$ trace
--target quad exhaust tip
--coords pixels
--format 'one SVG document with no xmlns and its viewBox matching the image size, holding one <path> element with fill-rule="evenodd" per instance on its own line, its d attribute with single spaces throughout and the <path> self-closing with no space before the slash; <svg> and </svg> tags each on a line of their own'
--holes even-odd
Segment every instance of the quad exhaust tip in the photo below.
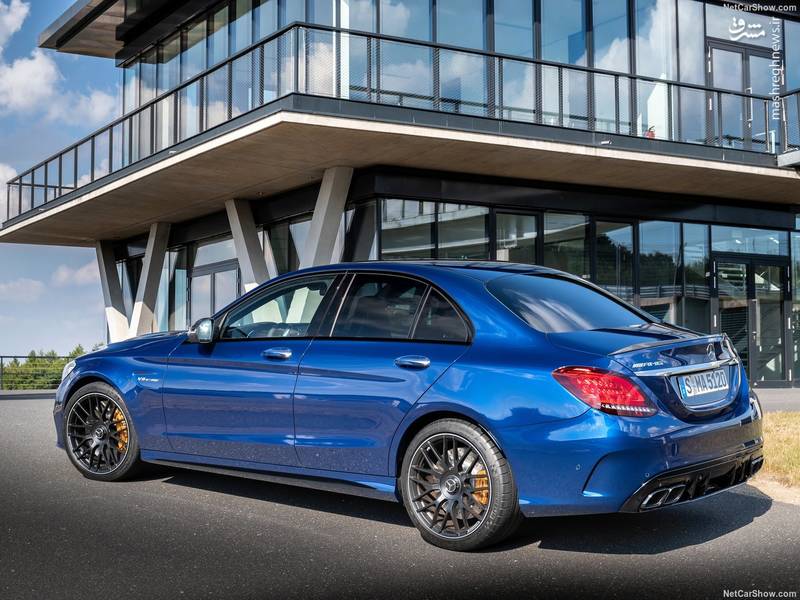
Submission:
<svg viewBox="0 0 800 600">
<path fill-rule="evenodd" d="M 649 494 L 644 500 L 640 506 L 640 510 L 648 510 L 671 505 L 677 503 L 681 498 L 687 485 L 681 484 L 676 486 L 660 488 Z"/>
</svg>

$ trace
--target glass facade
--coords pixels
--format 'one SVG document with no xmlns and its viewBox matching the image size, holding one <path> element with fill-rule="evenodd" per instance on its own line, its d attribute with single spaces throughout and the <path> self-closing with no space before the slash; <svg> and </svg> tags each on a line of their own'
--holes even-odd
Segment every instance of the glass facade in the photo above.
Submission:
<svg viewBox="0 0 800 600">
<path fill-rule="evenodd" d="M 157 90 L 163 92 L 213 66 L 291 23 L 302 22 L 426 41 L 475 50 L 487 50 L 523 58 L 536 58 L 568 65 L 578 65 L 700 85 L 707 84 L 705 70 L 706 40 L 720 40 L 772 49 L 774 22 L 769 17 L 695 0 L 493 0 L 491 8 L 486 0 L 371 0 L 228 0 L 209 11 L 207 15 L 157 44 L 158 54 L 164 57 L 165 75 Z M 779 25 L 785 25 L 786 90 L 800 88 L 800 23 L 778 20 Z M 136 88 L 150 58 L 149 50 L 124 68 L 124 106 L 126 113 L 147 100 Z M 653 90 L 636 90 L 648 99 Z M 632 43 L 636 62 L 631 65 Z"/>
<path fill-rule="evenodd" d="M 435 254 L 434 234 L 436 221 L 435 210 L 435 203 L 409 200 L 385 199 L 381 201 L 381 259 L 404 258 L 433 258 Z"/>
<path fill-rule="evenodd" d="M 682 323 L 680 311 L 683 288 L 681 281 L 681 227 L 679 223 L 659 221 L 647 221 L 639 224 L 639 235 L 640 305 L 652 314 L 673 324 Z"/>
<path fill-rule="evenodd" d="M 550 61 L 584 66 L 587 65 L 586 38 L 587 25 L 586 18 L 586 5 L 584 0 L 541 0 L 541 29 L 542 33 L 541 52 L 542 58 Z"/>
<path fill-rule="evenodd" d="M 710 331 L 711 309 L 711 288 L 709 226 L 689 223 L 682 225 L 683 234 L 682 255 L 684 267 L 684 284 L 685 294 L 684 298 L 683 323 L 689 329 L 705 332 Z"/>
<path fill-rule="evenodd" d="M 625 72 L 629 70 L 629 34 L 628 0 L 592 0 L 593 35 L 593 63 L 596 68 L 613 71 Z"/>
<path fill-rule="evenodd" d="M 486 11 L 485 0 L 436 0 L 437 16 L 437 41 L 443 44 L 467 47 L 467 48 L 486 49 Z"/>
<path fill-rule="evenodd" d="M 786 81 L 785 83 L 787 90 L 796 90 L 800 89 L 800 22 L 788 21 L 784 21 L 784 30 L 785 47 L 784 51 L 786 67 L 785 73 Z"/>
<path fill-rule="evenodd" d="M 437 214 L 438 244 L 438 258 L 451 259 L 488 260 L 490 255 L 489 248 L 489 209 L 484 207 L 441 203 Z"/>
<path fill-rule="evenodd" d="M 503 0 L 494 0 L 494 24 L 495 50 L 500 53 L 530 58 L 534 58 L 534 28 L 533 1 Z"/>
<path fill-rule="evenodd" d="M 543 265 L 569 272 L 584 278 L 590 278 L 590 245 L 588 241 L 589 219 L 585 215 L 546 213 L 544 217 L 544 248 Z"/>
<path fill-rule="evenodd" d="M 674 0 L 635 0 L 635 10 L 637 74 L 662 79 L 676 80 L 677 50 L 676 21 L 675 13 L 676 9 Z"/>
<path fill-rule="evenodd" d="M 501 212 L 496 214 L 496 259 L 502 261 L 533 264 L 537 262 L 538 219 L 536 215 L 507 213 Z"/>
<path fill-rule="evenodd" d="M 703 12 L 703 5 L 696 0 L 678 0 L 678 43 L 680 67 L 680 81 L 698 85 L 705 85 L 705 38 Z"/>
<path fill-rule="evenodd" d="M 615 295 L 628 301 L 633 300 L 633 258 L 634 254 L 633 241 L 633 228 L 631 224 L 597 220 L 595 224 L 595 246 L 596 274 L 594 279 L 597 284 Z"/>
<path fill-rule="evenodd" d="M 763 230 L 742 227 L 712 226 L 712 249 L 717 252 L 743 253 L 769 255 L 788 256 L 788 232 Z"/>
<path fill-rule="evenodd" d="M 165 126 L 177 119 L 178 140 L 162 137 L 151 144 L 149 116 L 140 116 L 130 162 L 241 114 L 287 93 L 296 92 L 417 108 L 697 144 L 773 153 L 797 141 L 798 97 L 789 95 L 776 114 L 770 98 L 800 86 L 800 25 L 695 0 L 409 0 L 227 0 L 145 52 L 123 68 L 123 108 L 127 114 L 155 96 L 212 69 L 197 88 L 180 90 L 177 117 L 169 106 L 159 107 Z M 251 62 L 261 51 L 237 59 L 231 70 L 212 71 L 215 66 L 293 22 L 327 26 L 409 40 L 364 37 L 308 28 L 300 31 L 293 43 L 286 37 L 263 47 L 263 95 L 252 84 L 260 70 Z M 712 87 L 725 93 L 713 94 L 693 86 Z M 206 99 L 195 114 L 196 97 Z M 525 59 L 549 61 L 539 67 Z M 432 42 L 439 47 L 422 46 L 418 41 Z M 575 66 L 604 71 L 589 72 Z"/>
</svg>

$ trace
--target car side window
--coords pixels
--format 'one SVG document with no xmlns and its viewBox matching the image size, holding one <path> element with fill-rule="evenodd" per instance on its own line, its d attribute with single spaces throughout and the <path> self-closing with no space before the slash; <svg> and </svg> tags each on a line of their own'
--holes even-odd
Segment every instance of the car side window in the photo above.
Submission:
<svg viewBox="0 0 800 600">
<path fill-rule="evenodd" d="M 432 289 L 422 309 L 414 334 L 414 339 L 421 341 L 448 342 L 467 342 L 469 335 L 468 328 L 462 317 L 449 301 L 444 298 L 438 291 Z"/>
<path fill-rule="evenodd" d="M 289 337 L 307 337 L 312 322 L 319 311 L 325 297 L 331 291 L 336 275 L 324 275 L 295 282 L 291 282 L 263 295 L 244 305 L 233 310 L 226 321 L 221 339 L 261 339 Z"/>
<path fill-rule="evenodd" d="M 426 288 L 425 284 L 408 278 L 376 274 L 362 274 L 355 277 L 346 296 L 333 330 L 332 337 L 379 339 L 408 339 Z"/>
</svg>

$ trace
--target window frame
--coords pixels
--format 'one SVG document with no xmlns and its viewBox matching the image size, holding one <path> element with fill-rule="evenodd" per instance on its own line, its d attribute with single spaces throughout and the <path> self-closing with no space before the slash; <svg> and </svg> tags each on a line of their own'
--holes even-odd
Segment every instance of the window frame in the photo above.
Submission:
<svg viewBox="0 0 800 600">
<path fill-rule="evenodd" d="M 440 287 L 422 277 L 406 273 L 379 269 L 347 270 L 346 278 L 339 287 L 343 292 L 339 294 L 339 298 L 327 307 L 327 311 L 335 310 L 334 315 L 326 331 L 316 331 L 316 337 L 332 340 L 367 342 L 389 342 L 458 345 L 471 345 L 475 334 L 475 330 L 470 318 L 455 300 Z M 422 297 L 413 317 L 412 325 L 407 338 L 390 338 L 334 336 L 333 333 L 341 315 L 341 311 L 345 301 L 349 296 L 353 282 L 358 275 L 387 276 L 411 280 L 424 286 Z M 432 290 L 438 292 L 451 306 L 460 317 L 465 326 L 467 337 L 465 341 L 438 340 L 418 340 L 413 338 L 425 304 Z M 327 313 L 322 320 L 327 321 Z"/>
<path fill-rule="evenodd" d="M 311 340 L 318 337 L 320 325 L 324 322 L 331 305 L 339 294 L 346 277 L 348 273 L 339 271 L 322 271 L 314 273 L 302 273 L 276 282 L 253 294 L 246 294 L 228 308 L 223 314 L 214 316 L 214 321 L 220 323 L 215 326 L 218 332 L 217 342 L 252 342 L 272 340 Z M 259 337 L 237 338 L 224 338 L 223 334 L 233 313 L 245 305 L 255 305 L 265 297 L 282 288 L 291 288 L 305 280 L 316 279 L 328 275 L 333 277 L 332 289 L 323 299 L 318 310 L 309 324 L 307 335 L 291 337 Z"/>
</svg>

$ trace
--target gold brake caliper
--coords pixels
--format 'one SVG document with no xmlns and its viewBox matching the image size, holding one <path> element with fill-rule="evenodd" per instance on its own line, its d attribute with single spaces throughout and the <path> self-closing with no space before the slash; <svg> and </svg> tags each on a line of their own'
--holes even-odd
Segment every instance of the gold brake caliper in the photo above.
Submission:
<svg viewBox="0 0 800 600">
<path fill-rule="evenodd" d="M 128 430 L 126 421 L 124 415 L 118 407 L 113 414 L 113 423 L 117 432 L 119 435 L 117 446 L 119 451 L 124 451 L 128 443 Z"/>
<path fill-rule="evenodd" d="M 489 482 L 488 475 L 485 469 L 480 469 L 476 475 L 474 482 L 474 487 L 476 490 L 474 494 L 475 499 L 483 505 L 487 505 L 489 501 Z"/>
</svg>

